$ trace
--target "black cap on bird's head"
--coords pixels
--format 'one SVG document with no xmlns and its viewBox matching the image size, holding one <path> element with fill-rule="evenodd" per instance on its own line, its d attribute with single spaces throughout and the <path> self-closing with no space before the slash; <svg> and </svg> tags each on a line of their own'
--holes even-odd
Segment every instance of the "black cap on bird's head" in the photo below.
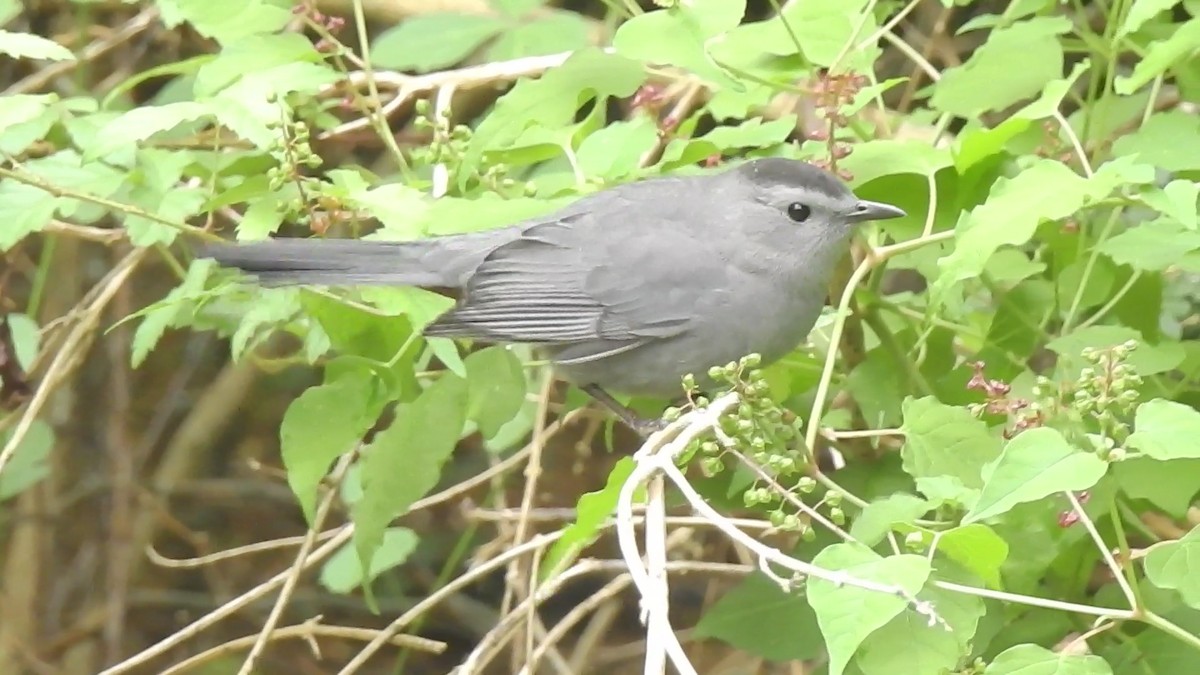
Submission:
<svg viewBox="0 0 1200 675">
<path fill-rule="evenodd" d="M 737 175 L 748 180 L 759 190 L 766 193 L 805 194 L 809 196 L 808 200 L 799 197 L 800 202 L 815 201 L 832 205 L 834 211 L 848 222 L 853 223 L 902 217 L 907 213 L 899 208 L 885 203 L 862 200 L 856 197 L 846 184 L 831 172 L 808 163 L 788 158 L 771 157 L 750 160 L 737 166 L 732 170 Z"/>
</svg>

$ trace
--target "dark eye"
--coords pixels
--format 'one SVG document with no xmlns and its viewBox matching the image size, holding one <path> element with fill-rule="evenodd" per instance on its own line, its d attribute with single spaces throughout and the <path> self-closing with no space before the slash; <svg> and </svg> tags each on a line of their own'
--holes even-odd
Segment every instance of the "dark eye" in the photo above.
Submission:
<svg viewBox="0 0 1200 675">
<path fill-rule="evenodd" d="M 787 210 L 787 214 L 790 219 L 797 223 L 804 222 L 811 214 L 811 210 L 809 206 L 796 202 L 788 205 Z"/>
</svg>

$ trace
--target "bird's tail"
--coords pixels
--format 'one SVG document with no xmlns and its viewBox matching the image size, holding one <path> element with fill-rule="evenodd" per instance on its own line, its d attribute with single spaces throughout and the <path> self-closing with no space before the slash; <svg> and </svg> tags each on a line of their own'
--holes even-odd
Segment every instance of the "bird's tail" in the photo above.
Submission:
<svg viewBox="0 0 1200 675">
<path fill-rule="evenodd" d="M 222 265 L 239 269 L 256 277 L 260 283 L 269 286 L 310 284 L 317 285 L 396 285 L 451 288 L 461 286 L 474 268 L 494 245 L 487 238 L 468 235 L 402 242 L 338 239 L 277 239 L 246 244 L 222 244 L 205 247 L 198 252 L 199 257 L 212 258 Z"/>
</svg>

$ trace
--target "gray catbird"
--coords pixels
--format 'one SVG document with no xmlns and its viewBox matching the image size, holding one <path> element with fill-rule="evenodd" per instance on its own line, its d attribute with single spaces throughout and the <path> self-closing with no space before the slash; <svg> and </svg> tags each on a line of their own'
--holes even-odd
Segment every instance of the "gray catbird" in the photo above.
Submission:
<svg viewBox="0 0 1200 675">
<path fill-rule="evenodd" d="M 758 352 L 764 364 L 780 358 L 805 339 L 820 312 L 834 265 L 846 251 L 856 222 L 904 216 L 898 207 L 859 199 L 833 174 L 797 160 L 768 158 L 749 161 L 722 172 L 694 176 L 654 178 L 593 193 L 552 214 L 494 230 L 403 242 L 292 239 L 209 248 L 201 254 L 257 276 L 264 284 L 402 285 L 463 290 L 457 305 L 425 328 L 426 335 L 536 344 L 555 365 L 557 372 L 614 410 L 627 423 L 643 433 L 654 427 L 615 402 L 604 390 L 667 397 L 681 393 L 682 376 L 691 373 L 703 384 L 708 369 Z"/>
</svg>

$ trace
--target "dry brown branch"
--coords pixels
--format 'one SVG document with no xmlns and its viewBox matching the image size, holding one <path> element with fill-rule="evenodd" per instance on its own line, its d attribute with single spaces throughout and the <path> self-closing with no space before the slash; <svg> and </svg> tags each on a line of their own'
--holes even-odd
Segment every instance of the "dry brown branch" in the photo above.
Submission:
<svg viewBox="0 0 1200 675">
<path fill-rule="evenodd" d="M 368 641 L 376 637 L 378 631 L 369 629 L 343 626 L 330 626 L 319 623 L 322 617 L 317 616 L 301 624 L 277 628 L 270 634 L 273 641 L 299 639 L 309 643 L 316 658 L 320 659 L 321 655 L 316 641 L 317 637 L 329 637 L 347 640 Z M 232 640 L 191 657 L 162 671 L 161 675 L 179 675 L 209 662 L 253 646 L 260 637 L 261 633 Z M 389 643 L 397 647 L 435 653 L 442 653 L 446 647 L 445 643 L 414 636 L 396 635 L 391 638 Z"/>
</svg>

